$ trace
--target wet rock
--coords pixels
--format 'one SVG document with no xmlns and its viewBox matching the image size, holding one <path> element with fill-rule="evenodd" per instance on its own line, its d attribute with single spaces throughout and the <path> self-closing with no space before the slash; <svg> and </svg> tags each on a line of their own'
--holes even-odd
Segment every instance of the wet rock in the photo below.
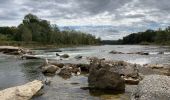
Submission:
<svg viewBox="0 0 170 100">
<path fill-rule="evenodd" d="M 136 54 L 143 55 L 149 55 L 149 53 L 147 52 L 136 52 Z"/>
<path fill-rule="evenodd" d="M 77 55 L 76 57 L 75 55 L 75 59 L 82 59 L 82 56 L 81 55 Z"/>
<path fill-rule="evenodd" d="M 26 54 L 20 57 L 23 59 L 41 59 L 41 58 L 34 55 L 30 55 Z"/>
<path fill-rule="evenodd" d="M 51 79 L 47 78 L 46 78 L 44 82 L 45 85 L 50 85 L 51 83 Z"/>
<path fill-rule="evenodd" d="M 41 89 L 43 85 L 41 81 L 36 80 L 34 81 L 33 81 L 23 85 L 10 88 L 0 91 L 0 100 L 29 100 L 35 95 L 36 95 L 37 92 Z"/>
<path fill-rule="evenodd" d="M 90 65 L 88 64 L 77 64 L 77 68 L 78 66 L 81 70 L 81 72 L 89 73 L 89 71 Z"/>
<path fill-rule="evenodd" d="M 69 55 L 68 54 L 64 54 L 59 57 L 63 58 L 69 58 Z"/>
<path fill-rule="evenodd" d="M 142 81 L 142 78 L 140 74 L 139 73 L 139 68 L 142 66 L 135 64 L 133 64 L 122 61 L 107 61 L 100 59 L 94 58 L 91 60 L 91 64 L 90 68 L 94 66 L 98 66 L 104 69 L 105 68 L 110 71 L 118 74 L 124 79 L 127 84 L 132 84 L 130 83 L 135 84 L 135 83 L 137 84 L 141 79 Z"/>
<path fill-rule="evenodd" d="M 109 53 L 113 54 L 125 54 L 123 52 L 119 52 L 114 50 Z"/>
<path fill-rule="evenodd" d="M 62 63 L 53 63 L 55 62 L 51 63 L 51 64 L 59 67 L 59 68 L 63 68 L 64 64 Z"/>
<path fill-rule="evenodd" d="M 60 56 L 57 52 L 56 55 L 56 56 Z"/>
<path fill-rule="evenodd" d="M 158 54 L 164 54 L 164 52 L 160 51 L 162 52 L 158 52 Z"/>
<path fill-rule="evenodd" d="M 58 69 L 59 71 L 59 68 L 57 66 L 53 65 L 49 65 L 42 67 L 42 73 L 46 74 L 47 75 L 51 74 L 55 74 Z"/>
<path fill-rule="evenodd" d="M 54 52 L 62 52 L 62 50 L 57 50 Z"/>
<path fill-rule="evenodd" d="M 70 78 L 72 76 L 72 72 L 71 68 L 67 67 L 63 67 L 59 73 L 57 74 L 60 76 L 64 78 Z"/>
<path fill-rule="evenodd" d="M 78 68 L 76 64 L 68 64 L 65 66 L 70 68 L 72 73 L 78 75 L 81 73 L 81 70 L 79 66 Z"/>
<path fill-rule="evenodd" d="M 170 77 L 161 75 L 147 75 L 149 76 L 145 76 L 145 78 L 141 81 L 137 87 L 137 89 L 133 92 L 131 96 L 131 100 L 169 100 L 170 98 Z"/>
<path fill-rule="evenodd" d="M 98 89 L 113 90 L 124 91 L 125 89 L 125 82 L 123 78 L 121 78 L 120 74 L 110 70 L 111 67 L 107 64 L 106 64 L 103 66 L 100 61 L 99 62 L 96 58 L 95 61 L 94 59 L 90 68 L 88 79 L 89 87 L 91 88 Z"/>
</svg>

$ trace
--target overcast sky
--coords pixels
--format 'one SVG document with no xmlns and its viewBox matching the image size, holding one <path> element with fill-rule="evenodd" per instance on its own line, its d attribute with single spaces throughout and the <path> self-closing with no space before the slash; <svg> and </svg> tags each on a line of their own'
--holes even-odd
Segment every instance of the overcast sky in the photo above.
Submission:
<svg viewBox="0 0 170 100">
<path fill-rule="evenodd" d="M 94 26 L 99 25 L 107 25 L 112 26 L 112 30 L 109 34 L 109 36 L 108 37 L 107 32 L 102 34 L 107 37 L 103 38 L 105 39 L 109 38 L 111 39 L 115 38 L 113 34 L 121 34 L 121 36 L 120 37 L 130 32 L 134 32 L 138 31 L 145 30 L 148 28 L 154 29 L 160 27 L 165 27 L 169 25 L 170 21 L 170 0 L 0 0 L 0 26 L 17 26 L 22 20 L 25 14 L 32 13 L 36 15 L 41 18 L 49 20 L 52 24 L 56 24 L 60 26 L 70 26 L 79 25 L 83 26 L 92 25 Z"/>
</svg>

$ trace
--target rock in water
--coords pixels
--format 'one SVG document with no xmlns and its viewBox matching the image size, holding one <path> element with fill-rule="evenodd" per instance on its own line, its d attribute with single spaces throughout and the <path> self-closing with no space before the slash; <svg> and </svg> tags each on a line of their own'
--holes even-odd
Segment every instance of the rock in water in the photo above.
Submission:
<svg viewBox="0 0 170 100">
<path fill-rule="evenodd" d="M 145 77 L 139 84 L 136 90 L 132 93 L 131 98 L 131 100 L 170 100 L 170 77 L 161 75 L 147 75 L 149 76 L 145 76 Z"/>
<path fill-rule="evenodd" d="M 43 85 L 41 81 L 37 80 L 30 82 L 24 85 L 14 87 L 5 89 L 5 90 L 0 91 L 0 100 L 29 100 L 41 89 Z"/>
<path fill-rule="evenodd" d="M 75 55 L 75 59 L 76 59 L 79 60 L 77 59 L 82 59 L 82 56 L 81 55 L 77 55 L 76 57 Z"/>
<path fill-rule="evenodd" d="M 67 67 L 63 67 L 59 73 L 57 74 L 60 76 L 67 79 L 68 77 L 69 79 L 72 75 L 72 68 Z"/>
<path fill-rule="evenodd" d="M 69 58 L 69 55 L 68 54 L 64 54 L 59 57 L 63 58 Z"/>
<path fill-rule="evenodd" d="M 94 58 L 90 59 L 90 70 L 92 67 L 93 69 L 95 65 L 97 67 L 98 65 L 98 68 L 96 68 L 97 70 L 102 68 L 102 70 L 107 70 L 111 72 L 119 74 L 125 81 L 125 83 L 130 84 L 138 84 L 139 82 L 142 78 L 140 74 L 139 75 L 139 70 L 137 69 L 141 66 L 136 64 L 132 64 L 122 61 L 108 61 L 101 59 Z"/>
<path fill-rule="evenodd" d="M 59 68 L 57 66 L 53 65 L 49 65 L 42 67 L 42 72 L 45 74 L 49 74 L 47 73 L 51 74 L 55 74 L 56 72 Z"/>
<path fill-rule="evenodd" d="M 92 65 L 91 65 L 89 74 L 88 79 L 89 87 L 93 89 L 100 89 L 111 90 L 124 91 L 125 89 L 125 82 L 123 78 L 120 77 L 122 76 L 118 75 L 120 74 L 112 71 L 110 71 L 110 66 L 108 65 L 102 66 L 101 63 L 101 61 L 100 63 L 97 59 L 96 61 L 93 61 Z"/>
</svg>

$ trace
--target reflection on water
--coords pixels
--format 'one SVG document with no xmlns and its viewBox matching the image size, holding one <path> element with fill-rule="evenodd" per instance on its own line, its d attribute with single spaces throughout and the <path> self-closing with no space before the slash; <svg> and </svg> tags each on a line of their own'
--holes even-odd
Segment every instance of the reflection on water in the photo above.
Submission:
<svg viewBox="0 0 170 100">
<path fill-rule="evenodd" d="M 36 100 L 120 100 L 118 99 L 128 100 L 128 99 L 127 95 L 131 92 L 130 89 L 132 88 L 127 88 L 125 93 L 121 94 L 104 94 L 100 92 L 86 90 L 80 89 L 83 87 L 88 87 L 87 76 L 84 75 L 76 76 L 66 80 L 56 75 L 53 77 L 44 77 L 41 72 L 39 68 L 43 61 L 41 60 L 22 60 L 15 56 L 11 56 L 2 54 L 0 54 L 0 89 L 2 89 L 14 86 L 23 84 L 29 81 L 36 79 L 43 80 L 46 78 L 51 78 L 52 81 L 50 86 L 46 86 L 44 87 L 45 91 L 45 94 L 39 97 L 33 99 Z M 71 57 L 65 60 L 63 58 L 62 62 L 81 63 L 86 63 L 88 62 L 84 59 L 87 57 L 94 57 L 105 58 L 111 60 L 122 60 L 127 61 L 133 63 L 143 64 L 148 63 L 169 63 L 170 61 L 170 48 L 168 47 L 151 46 L 121 45 L 117 45 L 111 46 L 105 45 L 107 46 L 89 46 L 85 47 L 69 48 L 61 48 L 62 52 L 56 52 L 57 49 L 50 49 L 50 51 L 47 50 L 49 49 L 41 50 L 35 50 L 39 57 L 52 59 L 54 60 L 58 60 L 61 58 L 57 57 L 56 58 L 56 53 L 61 54 L 59 55 L 65 54 L 69 54 L 70 56 Z M 125 54 L 110 54 L 108 53 L 113 50 L 126 53 L 137 52 L 148 52 L 151 54 L 149 55 Z M 78 55 L 84 56 L 82 60 L 77 60 L 73 58 Z M 164 52 L 164 54 L 157 54 L 160 52 Z"/>
<path fill-rule="evenodd" d="M 35 79 L 43 80 L 43 77 L 40 76 L 43 76 L 40 70 L 40 68 L 39 68 L 42 63 L 42 61 L 36 60 L 30 60 L 28 61 L 22 61 L 24 62 L 20 64 L 21 70 L 21 72 L 23 72 L 25 76 L 25 78 L 28 78 L 26 79 L 31 81 Z"/>
</svg>

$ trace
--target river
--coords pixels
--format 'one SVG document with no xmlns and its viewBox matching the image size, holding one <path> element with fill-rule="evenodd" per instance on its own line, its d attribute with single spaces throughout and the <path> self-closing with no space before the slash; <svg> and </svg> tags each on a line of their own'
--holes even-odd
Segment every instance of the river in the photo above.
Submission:
<svg viewBox="0 0 170 100">
<path fill-rule="evenodd" d="M 124 94 L 103 94 L 92 92 L 88 90 L 83 90 L 79 88 L 88 86 L 87 79 L 87 75 L 73 76 L 72 78 L 68 79 L 64 79 L 56 75 L 53 77 L 45 77 L 40 71 L 39 67 L 43 62 L 43 60 L 23 60 L 18 57 L 9 55 L 7 55 L 0 53 L 0 90 L 10 87 L 23 84 L 27 82 L 31 81 L 35 79 L 43 80 L 47 78 L 51 78 L 52 82 L 50 86 L 44 86 L 45 94 L 39 97 L 36 97 L 32 99 L 35 100 L 108 100 L 112 99 L 117 100 L 122 99 L 126 99 L 128 100 L 128 95 L 129 95 L 131 91 L 128 86 Z M 59 49 L 63 52 L 57 52 L 59 54 L 68 54 L 71 56 L 67 59 L 62 59 L 64 60 L 60 61 L 60 58 L 56 56 L 56 52 L 58 49 L 53 48 L 49 49 L 34 49 L 34 50 L 38 57 L 47 58 L 53 61 L 57 61 L 70 63 L 87 63 L 86 57 L 93 57 L 104 58 L 110 60 L 121 60 L 126 61 L 131 63 L 144 64 L 169 64 L 170 62 L 170 47 L 168 46 L 152 46 L 130 45 L 104 45 L 102 46 L 90 46 L 71 48 L 61 48 Z M 108 52 L 112 51 L 113 50 L 125 53 L 140 52 L 149 52 L 149 55 L 127 54 L 111 54 Z M 77 56 L 78 55 L 84 56 L 82 60 L 77 60 L 73 57 Z M 159 52 L 164 52 L 164 54 L 159 54 Z"/>
</svg>

